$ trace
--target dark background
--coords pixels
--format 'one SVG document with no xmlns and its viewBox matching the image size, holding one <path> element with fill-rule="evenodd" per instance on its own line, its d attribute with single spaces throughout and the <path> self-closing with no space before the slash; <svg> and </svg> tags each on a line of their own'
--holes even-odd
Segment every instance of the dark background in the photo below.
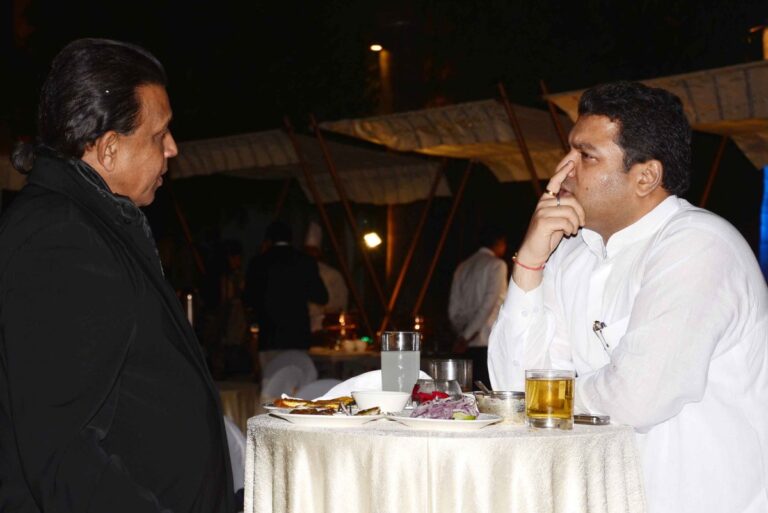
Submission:
<svg viewBox="0 0 768 513">
<path fill-rule="evenodd" d="M 484 1 L 464 0 L 371 2 L 327 0 L 252 2 L 209 0 L 134 0 L 128 3 L 88 0 L 12 0 L 2 4 L 4 73 L 0 85 L 0 150 L 7 152 L 13 140 L 33 137 L 37 95 L 49 62 L 65 43 L 79 37 L 107 37 L 139 43 L 155 53 L 168 69 L 174 117 L 172 129 L 178 141 L 278 128 L 285 113 L 305 132 L 308 112 L 323 120 L 367 116 L 377 112 L 381 90 L 377 55 L 369 50 L 370 43 L 381 43 L 392 55 L 393 111 L 399 111 L 495 97 L 497 82 L 504 82 L 512 102 L 543 108 L 538 81 L 543 78 L 552 92 L 577 89 L 616 79 L 643 79 L 753 61 L 762 59 L 762 31 L 753 29 L 768 22 L 768 4 L 764 1 L 665 0 L 631 1 Z M 212 249 L 227 231 L 241 234 L 247 253 L 255 250 L 280 190 L 279 184 L 218 176 L 174 182 L 173 189 L 186 214 L 197 245 L 210 261 Z M 475 169 L 431 286 L 424 312 L 442 322 L 452 270 L 476 247 L 477 228 L 492 221 L 506 227 L 512 249 L 521 239 L 535 200 L 529 183 L 499 184 L 486 168 Z M 733 223 L 758 252 L 762 174 L 729 142 L 708 207 Z M 437 200 L 398 311 L 401 318 L 409 312 L 451 202 Z M 698 204 L 720 137 L 697 133 L 694 140 L 693 185 L 687 199 Z M 184 244 L 166 187 L 147 211 L 157 238 Z M 399 267 L 423 202 L 396 207 L 395 270 Z M 287 205 L 288 216 L 300 227 L 316 214 L 294 184 Z M 383 231 L 386 209 L 356 205 L 360 222 Z M 338 204 L 330 212 L 346 244 L 351 245 Z M 454 162 L 446 173 L 455 191 L 464 163 Z M 178 287 L 196 286 L 201 277 L 173 277 Z M 358 260 L 354 260 L 357 282 L 370 293 Z M 368 292 L 368 307 L 375 319 L 380 312 Z M 382 250 L 373 257 L 383 275 Z"/>
</svg>

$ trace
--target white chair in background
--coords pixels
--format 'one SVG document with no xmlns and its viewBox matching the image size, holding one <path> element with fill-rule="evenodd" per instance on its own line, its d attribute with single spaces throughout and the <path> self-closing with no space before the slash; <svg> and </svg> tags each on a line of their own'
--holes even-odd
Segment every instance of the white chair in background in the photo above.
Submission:
<svg viewBox="0 0 768 513">
<path fill-rule="evenodd" d="M 305 371 L 298 366 L 292 364 L 283 366 L 275 372 L 270 377 L 262 379 L 262 388 L 261 392 L 262 402 L 270 402 L 284 394 L 294 396 L 299 389 L 305 382 Z"/>
<path fill-rule="evenodd" d="M 224 423 L 229 451 L 231 464 L 234 488 L 234 492 L 244 488 L 245 465 L 246 449 L 246 439 L 239 427 L 235 424 L 233 420 L 224 415 Z"/>
<path fill-rule="evenodd" d="M 296 397 L 304 399 L 315 399 L 322 396 L 337 385 L 341 383 L 341 381 L 337 379 L 320 379 L 303 385 L 296 393 Z"/>
<path fill-rule="evenodd" d="M 285 366 L 292 365 L 297 367 L 302 370 L 303 378 L 299 386 L 315 381 L 318 377 L 318 373 L 314 363 L 305 351 L 295 350 L 282 351 L 268 362 L 265 366 L 262 373 L 263 383 L 273 377 L 275 373 Z"/>
</svg>

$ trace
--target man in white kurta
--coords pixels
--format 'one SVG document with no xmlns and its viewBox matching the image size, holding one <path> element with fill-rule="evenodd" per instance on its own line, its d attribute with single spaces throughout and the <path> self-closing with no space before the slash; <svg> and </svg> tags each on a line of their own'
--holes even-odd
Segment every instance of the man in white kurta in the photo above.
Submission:
<svg viewBox="0 0 768 513">
<path fill-rule="evenodd" d="M 689 144 L 681 125 L 682 109 L 660 91 L 626 83 L 597 87 L 582 98 L 579 119 L 570 136 L 571 149 L 539 203 L 518 254 L 506 300 L 490 338 L 489 361 L 492 385 L 500 389 L 523 389 L 525 368 L 571 368 L 577 371 L 575 399 L 577 410 L 611 415 L 612 421 L 634 426 L 643 463 L 649 513 L 755 513 L 768 511 L 768 289 L 750 248 L 734 228 L 724 220 L 677 197 L 687 185 L 680 172 L 689 162 L 680 148 Z M 593 331 L 595 322 L 604 323 L 603 340 Z"/>
<path fill-rule="evenodd" d="M 488 383 L 487 358 L 487 351 L 489 336 L 507 289 L 507 265 L 501 257 L 507 252 L 506 235 L 492 227 L 486 227 L 481 235 L 481 247 L 467 259 L 461 262 L 454 273 L 451 287 L 448 312 L 451 324 L 459 338 L 453 349 L 455 353 L 464 354 L 473 360 L 473 378 Z"/>
</svg>

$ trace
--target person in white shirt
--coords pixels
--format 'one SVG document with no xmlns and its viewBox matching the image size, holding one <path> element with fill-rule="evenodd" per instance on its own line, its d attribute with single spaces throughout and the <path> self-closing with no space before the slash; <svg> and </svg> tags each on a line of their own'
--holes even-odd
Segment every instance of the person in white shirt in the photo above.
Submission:
<svg viewBox="0 0 768 513">
<path fill-rule="evenodd" d="M 316 222 L 311 221 L 306 232 L 304 251 L 317 260 L 319 273 L 328 293 L 328 302 L 323 305 L 311 302 L 308 303 L 311 333 L 318 334 L 323 328 L 323 322 L 327 314 L 339 314 L 347 310 L 348 302 L 348 289 L 343 276 L 338 270 L 323 261 L 322 240 L 322 230 Z"/>
<path fill-rule="evenodd" d="M 653 513 L 755 513 L 768 511 L 768 289 L 750 247 L 730 224 L 708 211 L 693 206 L 679 197 L 689 187 L 690 131 L 680 100 L 670 92 L 623 81 L 585 91 L 579 105 L 579 117 L 569 137 L 570 149 L 537 206 L 516 257 L 508 294 L 491 335 L 488 360 L 494 388 L 523 390 L 525 368 L 568 368 L 576 371 L 575 410 L 609 414 L 614 422 L 634 426 L 643 463 L 648 512 Z"/>
<path fill-rule="evenodd" d="M 507 289 L 507 265 L 502 258 L 507 251 L 506 235 L 496 227 L 488 226 L 482 230 L 480 238 L 481 247 L 471 256 L 460 264 L 454 273 L 449 300 L 449 320 L 458 337 L 453 349 L 454 353 L 465 356 L 473 360 L 473 378 L 487 384 L 489 379 L 487 365 L 487 350 L 489 336 Z"/>
</svg>

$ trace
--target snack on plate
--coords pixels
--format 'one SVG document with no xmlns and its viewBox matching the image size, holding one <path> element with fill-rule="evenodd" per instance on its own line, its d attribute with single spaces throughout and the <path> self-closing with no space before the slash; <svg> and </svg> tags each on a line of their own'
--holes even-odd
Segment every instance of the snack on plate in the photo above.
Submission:
<svg viewBox="0 0 768 513">
<path fill-rule="evenodd" d="M 359 411 L 354 415 L 358 416 L 371 416 L 378 415 L 382 412 L 381 411 L 379 407 L 373 407 L 368 409 Z"/>
<path fill-rule="evenodd" d="M 303 408 L 298 408 L 294 409 L 289 412 L 291 414 L 314 415 L 334 415 L 337 411 L 333 409 L 313 408 L 305 408 L 301 407 Z"/>
<path fill-rule="evenodd" d="M 465 396 L 458 399 L 437 399 L 427 402 L 421 404 L 413 410 L 411 417 L 417 417 L 435 419 L 474 420 L 479 414 L 477 406 L 474 400 Z"/>
<path fill-rule="evenodd" d="M 332 409 L 336 411 L 340 410 L 340 405 L 348 406 L 354 402 L 353 397 L 344 396 L 325 400 L 312 401 L 304 399 L 288 397 L 277 399 L 273 401 L 273 406 L 280 408 L 311 408 Z"/>
</svg>

